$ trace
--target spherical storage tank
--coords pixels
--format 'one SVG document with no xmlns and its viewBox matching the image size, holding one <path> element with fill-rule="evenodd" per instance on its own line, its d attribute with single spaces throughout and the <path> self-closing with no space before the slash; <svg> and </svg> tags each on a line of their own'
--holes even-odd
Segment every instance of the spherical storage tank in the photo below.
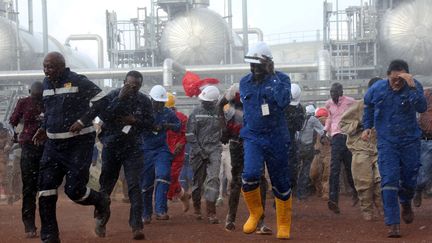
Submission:
<svg viewBox="0 0 432 243">
<path fill-rule="evenodd" d="M 382 20 L 381 27 L 381 47 L 385 50 L 387 62 L 393 59 L 402 59 L 407 61 L 410 68 L 410 72 L 427 75 L 432 73 L 431 65 L 432 61 L 432 19 L 430 15 L 432 12 L 432 5 L 430 0 L 418 0 L 399 4 L 395 9 L 387 11 Z"/>
<path fill-rule="evenodd" d="M 220 15 L 206 8 L 195 8 L 178 15 L 172 20 L 167 23 L 161 37 L 161 49 L 164 56 L 171 58 L 184 65 L 195 65 L 218 64 L 222 63 L 230 41 L 231 33 L 227 24 Z"/>
<path fill-rule="evenodd" d="M 42 69 L 42 64 L 44 56 L 43 53 L 43 37 L 41 33 L 37 33 L 31 34 L 21 28 L 19 32 L 20 40 L 20 68 L 23 70 L 38 70 Z M 17 70 L 17 54 L 16 47 L 17 49 L 16 34 L 16 25 L 13 21 L 0 17 L 0 71 L 8 71 Z M 88 56 L 83 53 L 63 45 L 55 39 L 49 36 L 48 41 L 48 50 L 61 52 L 65 57 L 67 65 L 72 68 L 96 68 L 95 64 Z"/>
</svg>

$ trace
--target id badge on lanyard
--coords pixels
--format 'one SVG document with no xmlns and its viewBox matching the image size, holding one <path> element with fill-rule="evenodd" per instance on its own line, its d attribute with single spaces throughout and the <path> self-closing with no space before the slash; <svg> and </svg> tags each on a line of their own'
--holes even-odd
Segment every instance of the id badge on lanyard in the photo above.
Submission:
<svg viewBox="0 0 432 243">
<path fill-rule="evenodd" d="M 265 100 L 264 102 L 261 106 L 262 116 L 266 116 L 270 115 L 270 112 L 268 102 L 267 104 Z"/>
</svg>

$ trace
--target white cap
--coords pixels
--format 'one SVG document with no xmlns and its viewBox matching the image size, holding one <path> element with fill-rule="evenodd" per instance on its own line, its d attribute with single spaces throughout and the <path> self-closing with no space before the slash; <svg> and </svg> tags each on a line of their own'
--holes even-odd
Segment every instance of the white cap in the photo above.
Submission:
<svg viewBox="0 0 432 243">
<path fill-rule="evenodd" d="M 255 45 L 250 48 L 248 52 L 244 58 L 244 61 L 248 63 L 255 63 L 259 64 L 261 63 L 260 59 L 264 59 L 268 58 L 272 59 L 273 57 L 270 49 L 266 43 L 264 42 L 257 42 Z"/>
<path fill-rule="evenodd" d="M 312 105 L 307 105 L 306 108 L 306 113 L 308 114 L 315 115 L 315 107 Z"/>
<path fill-rule="evenodd" d="M 204 88 L 198 97 L 200 100 L 205 101 L 216 101 L 219 99 L 220 93 L 219 89 L 217 87 L 213 86 L 208 86 Z"/>
<path fill-rule="evenodd" d="M 295 106 L 299 104 L 300 103 L 301 93 L 301 89 L 299 85 L 297 84 L 291 84 L 291 95 L 292 99 L 291 100 L 290 105 Z"/>
<path fill-rule="evenodd" d="M 163 102 L 167 102 L 168 100 L 167 92 L 165 88 L 163 86 L 159 85 L 156 85 L 152 87 L 149 94 L 152 99 L 156 101 Z"/>
</svg>

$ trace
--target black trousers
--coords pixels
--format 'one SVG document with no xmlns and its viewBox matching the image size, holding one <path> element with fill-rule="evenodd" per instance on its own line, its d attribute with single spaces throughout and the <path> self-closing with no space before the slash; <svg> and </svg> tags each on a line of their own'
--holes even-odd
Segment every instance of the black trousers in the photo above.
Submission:
<svg viewBox="0 0 432 243">
<path fill-rule="evenodd" d="M 334 202 L 338 204 L 339 194 L 339 182 L 341 167 L 343 163 L 345 170 L 349 185 L 352 189 L 355 196 L 357 193 L 354 184 L 351 169 L 352 158 L 352 154 L 349 150 L 346 145 L 346 141 L 347 139 L 346 135 L 341 134 L 337 134 L 332 137 L 331 146 L 331 162 L 330 167 L 329 190 L 329 199 Z"/>
<path fill-rule="evenodd" d="M 21 158 L 20 163 L 22 178 L 22 193 L 23 197 L 22 204 L 22 220 L 24 224 L 25 228 L 25 232 L 28 232 L 36 230 L 35 221 L 36 199 L 36 195 L 38 190 L 38 181 L 40 161 L 43 153 L 43 146 L 37 146 L 29 143 L 21 144 Z"/>
</svg>

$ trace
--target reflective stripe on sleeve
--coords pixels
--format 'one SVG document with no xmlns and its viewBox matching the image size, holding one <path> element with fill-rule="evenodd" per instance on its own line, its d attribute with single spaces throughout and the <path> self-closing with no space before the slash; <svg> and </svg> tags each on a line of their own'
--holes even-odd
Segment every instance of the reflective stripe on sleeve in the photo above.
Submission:
<svg viewBox="0 0 432 243">
<path fill-rule="evenodd" d="M 60 133 L 53 133 L 47 132 L 47 134 L 48 138 L 53 139 L 65 139 L 75 137 L 75 136 L 87 134 L 95 131 L 95 128 L 92 126 L 84 128 L 80 131 L 81 132 L 75 134 L 75 133 L 68 132 Z"/>
<path fill-rule="evenodd" d="M 75 87 L 66 87 L 54 89 L 48 89 L 43 91 L 43 96 L 51 96 L 60 94 L 77 93 L 78 93 L 79 90 L 77 86 L 73 86 Z"/>
<path fill-rule="evenodd" d="M 99 100 L 105 96 L 107 94 L 103 91 L 100 92 L 90 100 L 90 102 L 94 102 Z"/>
<path fill-rule="evenodd" d="M 79 202 L 83 201 L 88 198 L 91 192 L 91 189 L 88 187 L 86 187 L 86 194 L 85 192 L 84 196 L 77 200 L 75 201 Z"/>
<path fill-rule="evenodd" d="M 57 195 L 57 189 L 51 189 L 49 190 L 43 190 L 38 192 L 38 197 L 49 196 Z"/>
</svg>

